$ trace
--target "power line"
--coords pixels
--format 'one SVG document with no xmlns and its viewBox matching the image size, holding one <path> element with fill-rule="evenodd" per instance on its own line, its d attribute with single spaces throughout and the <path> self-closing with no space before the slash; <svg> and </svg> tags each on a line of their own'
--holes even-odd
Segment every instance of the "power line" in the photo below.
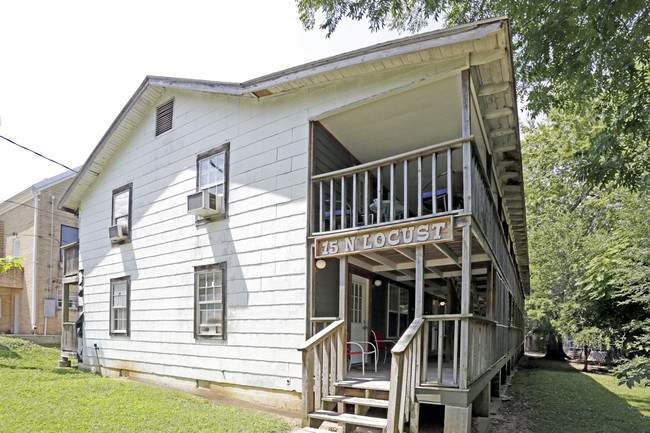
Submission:
<svg viewBox="0 0 650 433">
<path fill-rule="evenodd" d="M 23 149 L 31 152 L 42 158 L 59 165 L 63 167 L 72 172 L 77 173 L 77 171 L 73 169 L 68 167 L 65 165 L 45 156 L 33 150 L 19 144 L 13 141 L 12 140 L 0 135 L 0 138 L 2 138 L 11 143 Z"/>
</svg>

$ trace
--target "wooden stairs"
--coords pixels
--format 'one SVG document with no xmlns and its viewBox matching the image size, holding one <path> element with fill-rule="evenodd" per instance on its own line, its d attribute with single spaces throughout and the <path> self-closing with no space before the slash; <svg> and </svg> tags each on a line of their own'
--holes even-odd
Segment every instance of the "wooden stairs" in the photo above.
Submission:
<svg viewBox="0 0 650 433">
<path fill-rule="evenodd" d="M 322 408 L 308 414 L 309 426 L 301 428 L 295 433 L 330 433 L 337 431 L 344 433 L 356 432 L 357 427 L 361 427 L 364 432 L 374 431 L 382 433 L 386 431 L 388 406 L 389 383 L 385 381 L 378 382 L 370 381 L 349 380 L 335 383 L 336 394 L 322 397 Z"/>
</svg>

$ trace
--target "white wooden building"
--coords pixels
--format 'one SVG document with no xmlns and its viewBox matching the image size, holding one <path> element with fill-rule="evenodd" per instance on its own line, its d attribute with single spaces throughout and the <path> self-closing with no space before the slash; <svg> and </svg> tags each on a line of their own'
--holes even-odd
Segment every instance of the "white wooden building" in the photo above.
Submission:
<svg viewBox="0 0 650 433">
<path fill-rule="evenodd" d="M 323 419 L 338 421 L 348 432 L 355 425 L 377 426 L 387 431 L 418 430 L 418 414 L 426 404 L 445 405 L 445 431 L 469 431 L 470 414 L 489 414 L 489 399 L 523 350 L 523 296 L 529 285 L 526 230 L 517 111 L 508 20 L 501 18 L 422 34 L 346 53 L 238 84 L 148 76 L 97 145 L 59 205 L 79 215 L 79 271 L 66 269 L 67 281 L 84 286 L 83 364 L 96 365 L 93 346 L 97 345 L 103 372 L 149 380 L 198 392 L 238 398 L 302 412 L 305 431 L 317 431 Z M 346 334 L 353 341 L 371 340 L 371 330 L 379 331 L 393 344 L 387 365 L 369 355 L 363 372 L 357 367 L 362 357 L 346 355 Z"/>
</svg>

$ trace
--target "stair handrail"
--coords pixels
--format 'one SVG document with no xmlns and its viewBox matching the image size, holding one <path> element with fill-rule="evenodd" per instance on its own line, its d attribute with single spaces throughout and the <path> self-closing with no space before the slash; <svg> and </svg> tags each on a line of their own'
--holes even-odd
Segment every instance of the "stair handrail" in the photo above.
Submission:
<svg viewBox="0 0 650 433">
<path fill-rule="evenodd" d="M 302 353 L 302 426 L 306 428 L 309 424 L 309 413 L 322 406 L 322 397 L 330 393 L 334 393 L 336 381 L 343 380 L 343 375 L 346 369 L 346 355 L 345 320 L 337 320 L 307 340 L 296 349 Z"/>
<path fill-rule="evenodd" d="M 405 421 L 409 419 L 411 408 L 414 402 L 415 394 L 415 387 L 418 383 L 420 375 L 421 341 L 422 329 L 426 319 L 420 318 L 415 318 L 409 327 L 392 349 L 389 403 L 387 433 L 394 433 L 401 432 Z"/>
</svg>

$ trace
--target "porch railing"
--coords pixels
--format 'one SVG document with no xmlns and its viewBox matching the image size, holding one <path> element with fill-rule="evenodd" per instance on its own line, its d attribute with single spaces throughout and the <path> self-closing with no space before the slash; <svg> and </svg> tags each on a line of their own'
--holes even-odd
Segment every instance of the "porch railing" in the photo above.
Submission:
<svg viewBox="0 0 650 433">
<path fill-rule="evenodd" d="M 403 153 L 386 158 L 331 172 L 312 176 L 312 182 L 314 205 L 312 226 L 314 234 L 371 225 L 418 217 L 448 213 L 456 209 L 462 208 L 463 198 L 462 154 L 461 149 L 464 143 L 473 141 L 473 135 Z"/>
<path fill-rule="evenodd" d="M 426 385 L 459 387 L 459 353 L 460 335 L 459 331 L 460 327 L 461 315 L 455 314 L 453 315 L 438 315 L 424 316 L 426 322 L 424 331 L 423 346 L 423 358 L 421 380 L 421 384 Z M 435 371 L 429 371 L 428 357 L 429 353 L 434 353 L 434 363 Z M 443 374 L 445 363 L 451 364 L 452 368 L 451 379 Z M 428 376 L 432 376 L 431 380 Z"/>
<path fill-rule="evenodd" d="M 403 432 L 404 423 L 408 421 L 415 402 L 415 390 L 420 381 L 420 364 L 422 356 L 422 339 L 424 319 L 416 318 L 392 349 L 389 401 L 387 433 Z"/>
<path fill-rule="evenodd" d="M 337 320 L 309 339 L 297 349 L 302 352 L 302 423 L 303 427 L 308 426 L 309 422 L 308 414 L 322 407 L 322 397 L 331 394 L 335 394 L 335 382 L 343 380 L 346 369 L 346 329 L 344 320 Z"/>
<path fill-rule="evenodd" d="M 64 276 L 68 276 L 73 275 L 78 273 L 79 265 L 79 243 L 75 242 L 61 247 L 63 249 L 64 269 Z"/>
<path fill-rule="evenodd" d="M 336 321 L 339 320 L 338 317 L 313 317 L 310 319 L 311 325 L 311 336 L 315 335 L 327 327 L 327 326 Z"/>
</svg>

